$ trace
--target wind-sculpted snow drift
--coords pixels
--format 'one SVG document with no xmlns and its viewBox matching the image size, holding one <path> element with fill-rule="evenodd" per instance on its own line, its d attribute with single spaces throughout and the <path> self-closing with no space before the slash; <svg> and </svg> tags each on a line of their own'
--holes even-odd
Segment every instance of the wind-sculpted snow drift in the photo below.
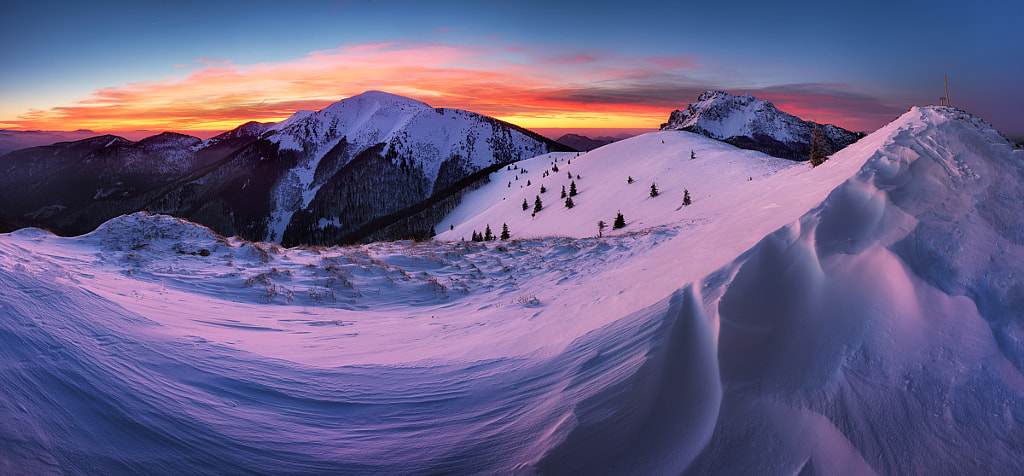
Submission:
<svg viewBox="0 0 1024 476">
<path fill-rule="evenodd" d="M 179 219 L 139 214 L 118 218 L 88 236 L 64 239 L 30 228 L 0 238 L 0 473 L 433 473 L 653 474 L 718 472 L 727 474 L 904 473 L 1011 474 L 1018 471 L 1024 440 L 1024 216 L 1024 158 L 986 124 L 953 108 L 916 108 L 816 168 L 786 169 L 753 184 L 771 190 L 784 178 L 791 187 L 786 199 L 756 201 L 704 224 L 668 223 L 640 232 L 600 238 L 548 238 L 501 243 L 381 243 L 358 248 L 286 249 L 223 238 Z"/>
</svg>

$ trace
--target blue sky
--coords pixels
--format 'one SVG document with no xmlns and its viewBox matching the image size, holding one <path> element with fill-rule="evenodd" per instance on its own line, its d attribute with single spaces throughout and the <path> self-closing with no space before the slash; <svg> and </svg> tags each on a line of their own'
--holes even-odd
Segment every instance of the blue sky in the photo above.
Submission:
<svg viewBox="0 0 1024 476">
<path fill-rule="evenodd" d="M 875 129 L 913 105 L 939 102 L 943 75 L 949 76 L 952 103 L 986 119 L 1008 134 L 1024 134 L 1024 1 L 959 2 L 805 2 L 688 1 L 676 2 L 413 2 L 409 1 L 233 2 L 54 2 L 45 0 L 4 5 L 0 27 L 0 128 L 67 128 L 114 126 L 99 119 L 104 107 L 127 128 L 145 128 L 218 129 L 248 113 L 255 119 L 277 119 L 287 107 L 324 105 L 379 82 L 373 89 L 395 90 L 436 105 L 474 110 L 535 127 L 627 127 L 656 127 L 658 119 L 694 100 L 701 90 L 714 89 L 752 93 L 798 115 L 859 129 Z M 296 84 L 308 70 L 293 65 L 309 61 L 313 52 L 331 52 L 337 71 L 362 67 L 347 54 L 385 43 L 396 70 L 367 69 L 357 82 L 351 74 L 339 74 L 333 84 L 326 72 L 306 90 Z M 161 102 L 139 100 L 145 93 L 220 114 L 204 125 L 201 117 L 160 117 L 155 113 L 124 120 L 126 107 L 161 109 Z M 202 101 L 215 95 L 197 86 L 220 67 L 246 80 L 233 82 L 242 101 L 232 110 L 224 94 L 216 95 L 217 108 Z M 404 85 L 397 71 L 441 64 L 445 66 Z M 297 77 L 273 99 L 273 88 L 289 70 Z M 438 47 L 454 49 L 439 57 L 424 50 Z M 253 106 L 256 97 L 274 106 L 261 110 Z M 256 79 L 273 69 L 274 83 Z M 495 75 L 504 75 L 500 87 L 490 88 Z M 611 119 L 617 107 L 623 111 L 621 121 Z M 447 87 L 442 75 L 456 71 Z"/>
</svg>

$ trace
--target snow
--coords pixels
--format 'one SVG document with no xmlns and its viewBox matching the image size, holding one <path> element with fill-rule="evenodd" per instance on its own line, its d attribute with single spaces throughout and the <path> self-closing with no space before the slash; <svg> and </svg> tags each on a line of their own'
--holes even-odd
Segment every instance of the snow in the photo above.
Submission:
<svg viewBox="0 0 1024 476">
<path fill-rule="evenodd" d="M 135 214 L 114 219 L 87 236 L 63 238 L 31 228 L 0 236 L 0 441 L 0 473 L 228 473 L 282 471 L 310 473 L 741 473 L 1015 473 L 1024 443 L 1024 292 L 1024 215 L 1024 164 L 992 127 L 953 108 L 916 108 L 813 169 L 674 130 L 647 134 L 581 155 L 550 155 L 516 163 L 528 173 L 502 170 L 451 214 L 438 241 L 379 243 L 359 247 L 290 249 L 217 236 L 203 227 L 170 217 Z M 570 170 L 581 191 L 571 211 L 552 198 L 534 219 L 520 207 L 552 160 L 562 172 L 541 178 L 554 199 Z M 479 243 L 457 241 L 487 223 L 498 233 L 506 219 L 516 241 Z M 620 207 L 630 225 L 596 238 L 596 220 L 610 222 Z M 694 203 L 679 210 L 682 187 L 689 189 Z M 649 180 L 663 193 L 649 198 Z"/>
<path fill-rule="evenodd" d="M 775 107 L 772 103 L 758 99 L 749 94 L 739 96 L 719 91 L 707 91 L 699 96 L 697 101 L 688 105 L 685 110 L 676 110 L 671 113 L 668 122 L 661 125 L 661 130 L 686 130 L 703 134 L 714 139 L 723 140 L 749 148 L 763 151 L 793 160 L 806 160 L 813 132 L 820 126 L 812 122 L 806 122 Z M 831 125 L 822 125 L 820 129 L 830 150 L 837 150 L 861 138 L 856 134 Z"/>
<path fill-rule="evenodd" d="M 788 168 L 799 167 L 794 162 L 771 157 L 758 152 L 745 150 L 689 132 L 670 131 L 648 133 L 604 146 L 587 153 L 552 153 L 519 162 L 516 169 L 504 169 L 490 175 L 490 183 L 466 196 L 462 204 L 439 224 L 437 238 L 446 240 L 470 239 L 473 230 L 483 231 L 486 225 L 499 232 L 503 223 L 507 223 L 514 238 L 531 238 L 553 236 L 587 237 L 598 235 L 598 220 L 608 225 L 603 234 L 619 234 L 677 222 L 702 223 L 713 217 L 729 213 L 734 202 L 722 202 L 738 194 L 744 194 L 744 201 L 750 201 L 750 193 L 761 194 L 760 181 Z M 560 196 L 562 188 L 569 192 L 574 182 L 579 194 L 573 197 L 574 207 L 569 210 Z M 612 230 L 611 226 L 618 211 L 623 213 L 628 226 L 620 230 Z M 534 216 L 534 201 L 539 195 L 545 208 Z M 690 206 L 682 206 L 684 191 L 688 191 L 692 201 Z M 656 184 L 660 195 L 650 198 L 651 183 Z M 783 179 L 778 179 L 771 186 L 783 186 Z M 522 208 L 524 198 L 528 205 L 527 211 Z M 691 150 L 697 158 L 691 160 Z"/>
<path fill-rule="evenodd" d="M 499 145 L 506 142 L 514 160 L 533 156 L 543 151 L 543 146 L 533 139 L 519 133 L 503 133 L 484 117 L 467 111 L 438 109 L 416 100 L 378 91 L 369 91 L 335 103 L 317 112 L 301 111 L 273 127 L 276 133 L 266 138 L 283 148 L 301 151 L 299 161 L 275 187 L 268 241 L 280 241 L 295 210 L 307 208 L 331 174 L 325 174 L 318 183 L 315 173 L 325 155 L 344 138 L 356 153 L 383 142 L 401 157 L 410 157 L 432 185 L 443 162 L 458 155 L 478 169 L 496 163 Z M 339 169 L 346 163 L 339 163 L 335 165 Z"/>
</svg>

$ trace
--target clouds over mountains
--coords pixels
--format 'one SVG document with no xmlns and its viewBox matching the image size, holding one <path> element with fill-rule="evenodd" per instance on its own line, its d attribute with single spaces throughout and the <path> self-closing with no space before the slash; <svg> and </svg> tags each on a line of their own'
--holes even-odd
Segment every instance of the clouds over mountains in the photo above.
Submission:
<svg viewBox="0 0 1024 476">
<path fill-rule="evenodd" d="M 247 120 L 277 121 L 300 109 L 319 109 L 334 101 L 370 89 L 383 89 L 427 101 L 437 106 L 469 109 L 528 127 L 657 127 L 667 111 L 710 88 L 756 93 L 803 117 L 819 115 L 825 120 L 856 129 L 873 129 L 900 110 L 849 86 L 833 84 L 794 84 L 755 88 L 738 81 L 729 85 L 713 78 L 718 67 L 694 55 L 635 56 L 614 51 L 527 47 L 488 42 L 472 46 L 434 43 L 371 42 L 311 52 L 300 58 L 272 63 L 242 64 L 228 60 L 208 59 L 177 65 L 185 74 L 154 81 L 137 82 L 101 89 L 71 105 L 26 112 L 12 119 L 0 119 L 0 128 L 45 129 L 89 128 L 106 131 L 141 129 L 189 131 L 230 129 Z"/>
</svg>

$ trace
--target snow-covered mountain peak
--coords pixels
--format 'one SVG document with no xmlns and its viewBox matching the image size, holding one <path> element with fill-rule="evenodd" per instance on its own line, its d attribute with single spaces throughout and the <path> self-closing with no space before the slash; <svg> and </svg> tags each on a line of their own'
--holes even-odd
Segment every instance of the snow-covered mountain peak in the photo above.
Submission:
<svg viewBox="0 0 1024 476">
<path fill-rule="evenodd" d="M 402 128 L 416 115 L 434 109 L 426 104 L 416 100 L 380 91 L 369 91 L 338 101 L 318 111 L 299 111 L 275 127 L 279 134 L 270 140 L 280 143 L 284 148 L 300 150 L 333 145 L 340 137 L 345 137 L 349 140 L 368 145 L 379 142 L 386 142 L 390 135 Z"/>
<path fill-rule="evenodd" d="M 327 107 L 322 111 L 334 111 L 343 110 L 354 106 L 361 107 L 380 107 L 384 108 L 389 107 L 424 109 L 432 108 L 425 103 L 414 99 L 386 92 L 374 90 L 372 90 L 335 102 Z"/>
<path fill-rule="evenodd" d="M 698 108 L 706 108 L 712 105 L 746 105 L 753 103 L 757 103 L 760 108 L 766 105 L 770 107 L 774 107 L 771 103 L 757 98 L 748 93 L 737 95 L 722 91 L 710 90 L 701 94 L 698 98 L 696 104 Z"/>
<path fill-rule="evenodd" d="M 689 104 L 686 109 L 673 111 L 668 122 L 661 126 L 662 131 L 681 130 L 699 133 L 708 137 L 730 143 L 739 147 L 761 151 L 773 156 L 796 160 L 806 160 L 809 156 L 811 136 L 815 127 L 821 127 L 825 137 L 826 147 L 831 154 L 860 138 L 857 134 L 832 125 L 821 125 L 801 119 L 778 109 L 770 102 L 759 99 L 750 94 L 736 95 L 721 91 L 707 91 L 699 96 L 696 102 Z"/>
<path fill-rule="evenodd" d="M 403 190 L 394 190 L 387 213 L 396 212 L 400 208 L 396 193 L 425 198 L 483 168 L 510 163 L 564 148 L 550 140 L 498 120 L 467 111 L 435 108 L 416 100 L 380 91 L 368 91 L 332 104 L 323 109 L 304 116 L 297 114 L 275 127 L 275 132 L 264 137 L 295 156 L 295 163 L 275 186 L 268 241 L 284 240 L 288 225 L 296 211 L 315 207 L 327 215 L 316 221 L 302 224 L 303 233 L 323 234 L 325 228 L 350 231 L 353 225 L 345 222 L 341 209 L 366 208 L 365 203 L 355 207 L 337 202 L 340 193 L 329 192 L 317 199 L 318 193 L 335 175 L 363 153 L 361 162 L 383 161 L 374 166 L 393 171 L 398 167 L 407 169 L 387 178 L 378 173 L 371 180 L 401 182 Z"/>
<path fill-rule="evenodd" d="M 765 131 L 777 132 L 780 138 L 792 138 L 791 129 L 803 121 L 796 117 L 778 110 L 772 103 L 757 98 L 750 94 L 736 95 L 721 91 L 706 91 L 699 96 L 696 102 L 692 103 L 683 111 L 674 111 L 668 123 L 662 125 L 661 130 L 690 130 L 720 140 L 735 136 L 748 136 Z"/>
</svg>

